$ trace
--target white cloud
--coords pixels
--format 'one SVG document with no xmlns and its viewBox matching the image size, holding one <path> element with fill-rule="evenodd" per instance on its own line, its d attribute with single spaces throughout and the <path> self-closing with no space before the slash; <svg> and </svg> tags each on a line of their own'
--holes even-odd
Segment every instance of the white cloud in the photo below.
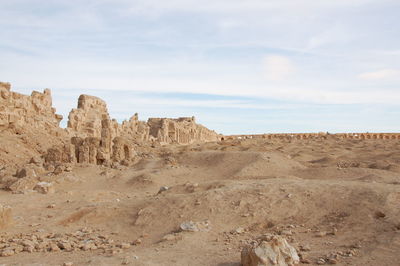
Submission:
<svg viewBox="0 0 400 266">
<path fill-rule="evenodd" d="M 268 80 L 275 81 L 281 81 L 285 79 L 291 77 L 289 76 L 295 72 L 295 67 L 291 60 L 287 57 L 278 55 L 270 55 L 264 58 L 264 72 L 265 76 Z"/>
<path fill-rule="evenodd" d="M 400 79 L 400 69 L 383 69 L 381 70 L 376 71 L 372 72 L 368 72 L 359 74 L 358 77 L 365 80 L 379 80 L 396 79 Z"/>
</svg>

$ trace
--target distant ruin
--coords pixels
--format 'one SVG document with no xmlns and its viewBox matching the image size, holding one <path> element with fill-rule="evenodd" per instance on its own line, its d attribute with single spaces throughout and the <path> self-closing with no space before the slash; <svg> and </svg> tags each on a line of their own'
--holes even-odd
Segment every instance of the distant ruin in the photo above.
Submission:
<svg viewBox="0 0 400 266">
<path fill-rule="evenodd" d="M 340 139 L 357 139 L 364 140 L 383 139 L 390 140 L 388 139 L 396 140 L 400 140 L 400 133 L 333 133 L 335 134 L 329 133 L 322 132 L 318 133 L 283 133 L 261 134 L 239 135 L 234 135 L 224 136 L 220 138 L 223 140 L 246 139 L 285 139 L 289 140 L 294 139 L 299 139 L 303 140 L 312 139 L 325 139 L 329 137 L 332 137 Z"/>
<path fill-rule="evenodd" d="M 140 121 L 136 112 L 131 118 L 120 123 L 109 115 L 106 103 L 98 97 L 86 95 L 81 95 L 78 100 L 77 108 L 72 109 L 68 116 L 67 128 L 63 129 L 59 125 L 63 117 L 56 113 L 56 109 L 52 105 L 51 91 L 47 88 L 42 92 L 33 91 L 30 96 L 11 91 L 11 84 L 0 82 L 0 130 L 10 130 L 17 134 L 25 133 L 46 134 L 52 139 L 57 140 L 52 148 L 48 149 L 47 153 L 43 155 L 46 162 L 51 164 L 66 163 L 75 163 L 105 165 L 109 165 L 113 163 L 128 164 L 135 159 L 135 146 L 159 144 L 187 144 L 225 140 L 246 139 L 275 139 L 298 140 L 335 138 L 340 139 L 358 139 L 362 140 L 385 139 L 400 139 L 400 133 L 346 133 L 332 134 L 323 132 L 317 133 L 298 133 L 239 135 L 223 136 L 196 123 L 195 117 L 184 117 L 175 119 L 169 118 L 150 118 L 146 121 Z"/>
<path fill-rule="evenodd" d="M 11 129 L 18 131 L 34 130 L 48 133 L 49 135 L 62 138 L 64 144 L 50 148 L 45 156 L 46 163 L 76 163 L 106 165 L 115 162 L 122 164 L 128 164 L 134 157 L 134 144 L 146 143 L 173 144 L 189 144 L 197 142 L 217 141 L 221 138 L 216 132 L 196 123 L 194 117 L 187 117 L 175 119 L 165 118 L 150 118 L 147 122 L 138 120 L 138 115 L 134 114 L 131 118 L 120 123 L 115 119 L 110 118 L 106 103 L 98 97 L 86 95 L 81 95 L 78 100 L 77 108 L 72 109 L 68 117 L 67 129 L 60 128 L 59 124 L 63 117 L 55 113 L 57 111 L 52 106 L 51 90 L 47 89 L 42 93 L 35 91 L 29 96 L 11 91 L 11 85 L 7 83 L 0 83 L 0 130 Z"/>
</svg>

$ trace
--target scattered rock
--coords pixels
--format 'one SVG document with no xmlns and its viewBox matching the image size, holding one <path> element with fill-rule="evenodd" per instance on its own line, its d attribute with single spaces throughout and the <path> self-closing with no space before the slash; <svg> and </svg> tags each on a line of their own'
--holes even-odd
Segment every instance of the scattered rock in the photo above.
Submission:
<svg viewBox="0 0 400 266">
<path fill-rule="evenodd" d="M 30 177 L 35 178 L 37 177 L 37 175 L 34 169 L 29 167 L 25 167 L 27 168 L 23 168 L 17 171 L 16 176 L 18 178 Z"/>
<path fill-rule="evenodd" d="M 303 264 L 311 264 L 312 263 L 311 260 L 304 258 L 303 258 L 299 261 Z"/>
<path fill-rule="evenodd" d="M 336 259 L 330 258 L 326 260 L 328 262 L 326 263 L 333 264 L 337 264 L 338 262 Z"/>
<path fill-rule="evenodd" d="M 65 169 L 66 168 L 62 165 L 57 165 L 54 170 L 53 173 L 54 175 L 58 175 L 62 173 Z"/>
<path fill-rule="evenodd" d="M 38 166 L 41 166 L 43 163 L 43 161 L 41 157 L 37 156 L 33 157 L 32 157 L 30 161 L 29 162 L 29 163 L 34 164 Z"/>
<path fill-rule="evenodd" d="M 134 245 L 139 245 L 143 242 L 142 241 L 139 237 L 139 239 L 137 239 L 131 243 Z"/>
<path fill-rule="evenodd" d="M 34 188 L 34 190 L 38 191 L 39 193 L 46 194 L 54 193 L 55 191 L 53 186 L 52 183 L 46 182 L 38 182 Z"/>
<path fill-rule="evenodd" d="M 188 221 L 180 224 L 180 230 L 183 231 L 196 232 L 200 231 L 205 232 L 209 231 L 211 228 L 209 221 L 198 222 Z"/>
<path fill-rule="evenodd" d="M 2 250 L 0 254 L 1 257 L 6 257 L 11 256 L 15 254 L 14 249 L 10 248 L 5 248 L 7 249 Z"/>
<path fill-rule="evenodd" d="M 16 193 L 23 193 L 29 190 L 33 190 L 33 189 L 37 183 L 37 179 L 33 177 L 26 176 L 17 180 L 17 181 L 8 186 L 8 189 Z"/>
<path fill-rule="evenodd" d="M 165 186 L 164 186 L 160 187 L 160 188 L 157 194 L 161 194 L 161 193 L 166 191 L 169 190 L 169 187 Z"/>
<path fill-rule="evenodd" d="M 310 251 L 311 251 L 311 249 L 309 245 L 301 245 L 300 248 L 300 250 L 305 252 Z"/>
<path fill-rule="evenodd" d="M 243 266 L 268 266 L 272 265 L 283 266 L 287 266 L 297 264 L 300 262 L 300 259 L 295 248 L 291 246 L 287 243 L 286 239 L 280 236 L 272 236 L 268 242 L 263 240 L 258 242 L 251 245 L 245 246 L 241 254 L 241 261 Z M 265 237 L 261 238 L 265 240 Z"/>
<path fill-rule="evenodd" d="M 164 236 L 161 241 L 177 241 L 182 240 L 182 235 L 176 234 L 168 234 Z"/>
<path fill-rule="evenodd" d="M 314 235 L 317 237 L 322 237 L 327 235 L 328 234 L 324 231 L 319 231 L 321 232 L 318 232 Z"/>
<path fill-rule="evenodd" d="M 377 219 L 381 219 L 386 217 L 386 215 L 381 211 L 376 211 L 375 214 L 375 218 Z"/>
<path fill-rule="evenodd" d="M 237 234 L 241 234 L 245 232 L 245 229 L 241 227 L 237 228 L 236 229 L 232 231 L 232 233 Z"/>
<path fill-rule="evenodd" d="M 128 249 L 132 246 L 128 243 L 122 243 L 116 246 L 122 249 Z"/>
</svg>

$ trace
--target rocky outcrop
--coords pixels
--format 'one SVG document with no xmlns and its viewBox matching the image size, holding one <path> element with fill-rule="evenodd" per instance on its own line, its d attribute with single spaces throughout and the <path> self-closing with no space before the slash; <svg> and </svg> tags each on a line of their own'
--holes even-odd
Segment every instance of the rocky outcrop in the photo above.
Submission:
<svg viewBox="0 0 400 266">
<path fill-rule="evenodd" d="M 287 243 L 286 239 L 280 236 L 271 236 L 267 235 L 262 237 L 256 241 L 251 245 L 244 247 L 241 254 L 241 261 L 243 266 L 289 266 L 297 264 L 301 261 L 297 253 L 296 249 Z"/>
<path fill-rule="evenodd" d="M 0 130 L 11 128 L 15 129 L 16 128 L 23 131 L 30 130 L 41 130 L 49 132 L 56 135 L 56 131 L 60 130 L 59 123 L 62 119 L 62 116 L 55 113 L 56 109 L 52 107 L 52 101 L 51 92 L 49 89 L 45 89 L 43 93 L 35 91 L 34 90 L 30 96 L 10 91 L 12 86 L 8 83 L 4 83 L 0 82 Z"/>
<path fill-rule="evenodd" d="M 168 143 L 189 144 L 197 141 L 198 142 L 216 141 L 219 139 L 218 134 L 214 131 L 208 129 L 202 125 L 196 124 L 195 117 L 183 117 L 178 119 L 162 118 L 151 118 L 147 121 L 150 128 L 150 136 L 156 140 L 162 143 Z"/>
</svg>

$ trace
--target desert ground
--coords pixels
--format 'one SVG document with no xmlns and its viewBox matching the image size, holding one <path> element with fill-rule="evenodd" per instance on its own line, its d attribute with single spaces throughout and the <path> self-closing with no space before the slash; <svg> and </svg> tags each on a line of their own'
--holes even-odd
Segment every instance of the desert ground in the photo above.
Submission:
<svg viewBox="0 0 400 266">
<path fill-rule="evenodd" d="M 243 246 L 262 234 L 273 234 L 282 236 L 298 251 L 302 264 L 373 265 L 400 265 L 400 140 L 366 140 L 340 139 L 333 137 L 325 139 L 290 140 L 286 139 L 267 140 L 263 139 L 231 140 L 187 145 L 150 145 L 137 148 L 138 159 L 130 166 L 117 165 L 113 167 L 79 164 L 66 167 L 57 173 L 44 170 L 40 179 L 53 183 L 54 187 L 47 194 L 31 190 L 20 193 L 13 193 L 7 190 L 0 190 L 1 203 L 12 207 L 12 223 L 1 231 L 0 246 L 3 255 L 0 259 L 0 265 L 211 265 L 226 266 L 242 265 L 240 256 Z M 30 155 L 22 144 L 24 136 L 3 132 L 1 136 L 1 152 L 10 158 L 29 159 Z M 3 166 L 3 177 L 13 174 L 14 167 Z M 10 247 L 14 247 L 12 254 L 3 254 Z"/>
</svg>

